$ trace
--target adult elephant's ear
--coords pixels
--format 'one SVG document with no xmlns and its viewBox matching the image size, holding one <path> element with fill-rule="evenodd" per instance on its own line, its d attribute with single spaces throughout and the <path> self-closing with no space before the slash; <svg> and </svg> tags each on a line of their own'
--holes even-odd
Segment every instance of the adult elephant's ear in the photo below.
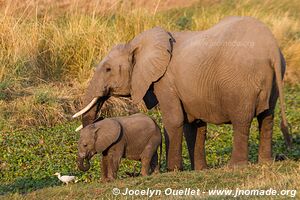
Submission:
<svg viewBox="0 0 300 200">
<path fill-rule="evenodd" d="M 173 38 L 163 29 L 159 27 L 154 28 L 146 31 L 135 37 L 129 44 L 132 55 L 133 68 L 131 84 L 131 95 L 132 99 L 135 104 L 139 103 L 143 98 L 151 84 L 156 81 L 163 76 L 166 70 L 171 58 L 172 47 L 170 42 Z"/>
<path fill-rule="evenodd" d="M 120 136 L 121 132 L 121 125 L 116 121 L 112 119 L 105 119 L 101 121 L 96 123 L 95 126 L 94 132 L 95 136 L 95 149 L 97 152 L 98 153 L 102 152 L 118 140 Z"/>
</svg>

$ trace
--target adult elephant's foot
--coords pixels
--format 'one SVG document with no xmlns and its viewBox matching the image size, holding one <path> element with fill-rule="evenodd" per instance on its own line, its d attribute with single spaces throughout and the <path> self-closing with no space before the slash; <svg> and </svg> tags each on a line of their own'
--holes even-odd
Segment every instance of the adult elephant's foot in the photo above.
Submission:
<svg viewBox="0 0 300 200">
<path fill-rule="evenodd" d="M 239 161 L 231 159 L 229 162 L 228 166 L 232 168 L 233 167 L 240 167 L 247 166 L 248 165 L 248 161 L 246 160 L 239 160 Z"/>
<path fill-rule="evenodd" d="M 107 177 L 105 178 L 101 178 L 100 182 L 102 183 L 106 183 L 111 181 L 111 179 L 108 179 Z"/>
<path fill-rule="evenodd" d="M 174 171 L 183 171 L 183 167 L 182 162 L 181 164 L 168 166 L 167 170 L 171 172 Z"/>
<path fill-rule="evenodd" d="M 109 177 L 105 179 L 104 178 L 104 182 L 111 182 L 115 180 L 115 178 L 113 177 Z"/>
<path fill-rule="evenodd" d="M 232 167 L 239 166 L 244 166 L 248 164 L 248 155 L 247 157 L 248 151 L 240 152 L 239 152 L 234 149 L 233 150 L 232 155 L 230 160 L 228 166 Z"/>
<path fill-rule="evenodd" d="M 175 158 L 177 157 L 174 158 L 173 156 L 173 159 L 168 159 L 168 171 L 182 171 L 183 169 L 182 158 L 180 155 L 179 157 Z M 172 158 L 171 156 L 168 158 Z"/>
<path fill-rule="evenodd" d="M 194 160 L 194 170 L 200 171 L 198 170 L 204 170 L 208 168 L 208 166 L 206 162 L 205 156 L 200 156 L 200 159 Z"/>
<path fill-rule="evenodd" d="M 266 163 L 268 163 L 273 162 L 273 158 L 268 156 L 269 157 L 260 157 L 259 155 L 258 162 L 259 163 L 263 163 L 261 164 Z"/>
<path fill-rule="evenodd" d="M 198 164 L 195 164 L 194 170 L 201 171 L 199 170 L 204 170 L 208 168 L 208 164 L 207 166 L 206 162 Z"/>
<path fill-rule="evenodd" d="M 271 145 L 267 145 L 263 146 L 261 145 L 259 148 L 258 159 L 258 163 L 265 163 L 272 162 L 273 160 L 272 155 L 272 151 L 270 147 L 269 149 L 268 146 L 272 146 Z M 267 146 L 267 148 L 265 148 L 266 146 Z"/>
</svg>

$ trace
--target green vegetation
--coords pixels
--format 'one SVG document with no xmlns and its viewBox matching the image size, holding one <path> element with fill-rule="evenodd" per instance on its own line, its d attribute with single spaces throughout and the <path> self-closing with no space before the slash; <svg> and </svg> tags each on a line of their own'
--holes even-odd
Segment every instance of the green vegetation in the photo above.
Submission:
<svg viewBox="0 0 300 200">
<path fill-rule="evenodd" d="M 263 188 L 276 187 L 280 189 L 299 189 L 299 165 L 295 162 L 300 156 L 300 72 L 300 2 L 296 0 L 273 0 L 262 2 L 257 0 L 241 1 L 224 0 L 215 2 L 201 1 L 189 7 L 165 9 L 158 11 L 125 4 L 121 1 L 112 9 L 101 9 L 101 7 L 92 7 L 88 4 L 69 8 L 38 7 L 27 5 L 0 4 L 0 153 L 0 194 L 5 198 L 29 198 L 51 199 L 96 198 L 101 194 L 111 197 L 111 189 L 115 186 L 122 188 L 155 188 L 164 189 L 171 186 L 175 188 L 190 187 L 199 187 L 202 191 L 214 188 Z M 85 173 L 78 171 L 75 163 L 77 148 L 78 133 L 73 132 L 80 122 L 71 120 L 71 116 L 81 105 L 80 98 L 93 71 L 93 67 L 109 50 L 116 43 L 128 41 L 142 31 L 155 26 L 161 26 L 169 30 L 202 30 L 210 27 L 224 17 L 229 15 L 247 15 L 256 17 L 268 25 L 277 39 L 287 61 L 287 67 L 285 93 L 288 120 L 292 128 L 294 147 L 287 152 L 279 127 L 279 109 L 276 113 L 273 139 L 274 155 L 278 160 L 284 158 L 290 160 L 269 165 L 254 165 L 249 168 L 232 170 L 224 167 L 229 159 L 232 146 L 232 130 L 230 125 L 217 126 L 209 125 L 208 139 L 206 144 L 207 160 L 211 170 L 202 172 L 189 172 L 190 168 L 187 151 L 184 143 L 184 169 L 189 171 L 178 173 L 166 173 L 144 178 L 128 178 L 134 170 L 135 161 L 123 160 L 119 175 L 120 180 L 113 183 L 99 186 L 100 170 L 99 157 L 94 156 L 91 169 Z M 135 112 L 139 109 L 145 111 L 143 105 L 133 106 L 131 100 L 113 98 L 103 106 L 102 114 L 107 117 L 127 114 Z M 251 127 L 249 159 L 253 163 L 257 162 L 258 137 L 256 120 Z M 53 174 L 57 172 L 76 175 L 79 179 L 79 184 L 64 187 Z M 161 115 L 157 109 L 148 112 L 161 124 Z M 165 159 L 163 159 L 162 172 L 166 171 Z M 21 195 L 28 192 L 28 196 Z"/>
</svg>

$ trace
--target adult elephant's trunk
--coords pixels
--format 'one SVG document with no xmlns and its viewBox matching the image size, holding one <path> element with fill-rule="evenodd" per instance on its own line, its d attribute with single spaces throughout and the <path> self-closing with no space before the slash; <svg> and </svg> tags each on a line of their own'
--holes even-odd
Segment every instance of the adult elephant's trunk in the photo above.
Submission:
<svg viewBox="0 0 300 200">
<path fill-rule="evenodd" d="M 79 156 L 77 158 L 77 165 L 80 170 L 86 172 L 84 171 L 88 171 L 90 168 L 90 163 L 88 158 L 83 158 Z M 84 160 L 86 160 L 86 165 L 84 165 Z"/>
</svg>

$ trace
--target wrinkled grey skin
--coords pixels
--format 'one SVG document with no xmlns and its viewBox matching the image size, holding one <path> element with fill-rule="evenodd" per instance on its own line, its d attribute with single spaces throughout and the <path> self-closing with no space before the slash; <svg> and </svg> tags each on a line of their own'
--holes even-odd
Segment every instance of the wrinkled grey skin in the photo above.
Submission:
<svg viewBox="0 0 300 200">
<path fill-rule="evenodd" d="M 197 170 L 206 168 L 205 151 L 206 123 L 219 124 L 229 123 L 233 125 L 234 135 L 230 165 L 237 165 L 246 164 L 248 160 L 248 148 L 249 128 L 254 117 L 258 119 L 260 136 L 259 155 L 259 162 L 272 161 L 272 135 L 274 112 L 276 101 L 280 96 L 282 123 L 282 129 L 287 145 L 291 143 L 287 128 L 287 122 L 285 114 L 282 80 L 285 70 L 285 62 L 275 39 L 269 29 L 262 23 L 250 17 L 227 17 L 208 30 L 192 32 L 175 32 L 169 33 L 158 27 L 145 31 L 126 44 L 121 44 L 114 47 L 98 66 L 84 96 L 84 105 L 88 105 L 94 97 L 101 97 L 95 105 L 87 112 L 83 114 L 82 122 L 84 127 L 92 123 L 103 102 L 110 96 L 131 96 L 135 104 L 143 99 L 149 109 L 158 103 L 162 114 L 163 124 L 167 132 L 166 136 L 167 146 L 167 162 L 169 170 L 182 169 L 182 140 L 184 131 L 188 146 L 192 167 Z"/>
<path fill-rule="evenodd" d="M 80 138 L 78 144 L 78 152 L 77 163 L 80 170 L 85 171 L 89 170 L 90 166 L 89 160 L 97 153 L 102 153 L 102 181 L 109 181 L 115 179 L 117 175 L 117 172 L 121 158 L 127 158 L 133 160 L 141 161 L 142 165 L 141 174 L 144 176 L 148 175 L 154 171 L 159 173 L 159 166 L 157 150 L 161 143 L 161 132 L 155 121 L 146 115 L 142 114 L 136 114 L 126 117 L 108 118 L 89 125 L 83 128 L 80 133 Z"/>
</svg>

